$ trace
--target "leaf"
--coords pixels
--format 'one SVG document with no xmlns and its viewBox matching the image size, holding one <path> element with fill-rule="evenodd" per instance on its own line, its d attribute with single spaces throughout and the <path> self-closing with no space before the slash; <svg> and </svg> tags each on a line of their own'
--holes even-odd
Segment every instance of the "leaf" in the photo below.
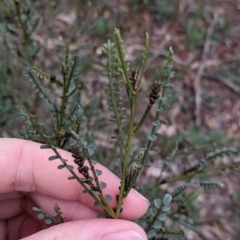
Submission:
<svg viewBox="0 0 240 240">
<path fill-rule="evenodd" d="M 160 208 L 161 204 L 161 200 L 159 199 L 155 199 L 154 202 L 155 207 L 158 209 Z"/>
<path fill-rule="evenodd" d="M 85 147 L 87 146 L 87 142 L 83 140 L 81 140 L 82 145 Z"/>
<path fill-rule="evenodd" d="M 94 202 L 94 207 L 96 207 L 100 206 L 100 203 L 97 201 Z"/>
<path fill-rule="evenodd" d="M 157 213 L 157 209 L 155 207 L 151 207 L 149 210 L 150 214 L 154 217 Z"/>
<path fill-rule="evenodd" d="M 57 159 L 59 159 L 59 157 L 57 156 L 50 156 L 49 159 L 49 161 Z"/>
<path fill-rule="evenodd" d="M 164 125 L 167 125 L 169 123 L 165 120 L 160 120 L 160 123 Z"/>
<path fill-rule="evenodd" d="M 97 176 L 98 176 L 102 175 L 102 171 L 98 169 L 95 169 L 95 172 Z"/>
<path fill-rule="evenodd" d="M 150 151 L 157 152 L 161 151 L 160 150 L 159 148 L 155 147 L 154 147 L 150 149 Z"/>
<path fill-rule="evenodd" d="M 87 148 L 88 154 L 90 156 L 92 156 L 94 154 L 94 150 L 91 148 Z"/>
<path fill-rule="evenodd" d="M 171 201 L 172 200 L 172 196 L 170 194 L 166 194 L 164 197 L 163 202 L 164 205 L 168 205 Z"/>
<path fill-rule="evenodd" d="M 156 220 L 152 226 L 154 229 L 161 229 L 162 225 L 161 221 L 157 220 Z"/>
<path fill-rule="evenodd" d="M 148 238 L 152 238 L 156 236 L 156 234 L 157 234 L 155 229 L 151 229 L 147 234 Z"/>
<path fill-rule="evenodd" d="M 70 146 L 72 146 L 76 144 L 78 142 L 74 139 L 70 138 L 69 143 Z"/>
<path fill-rule="evenodd" d="M 42 145 L 39 147 L 42 149 L 47 149 L 52 148 L 48 145 L 46 144 Z"/>
<path fill-rule="evenodd" d="M 170 83 L 168 83 L 162 87 L 169 88 L 174 88 L 174 84 Z"/>
<path fill-rule="evenodd" d="M 163 107 L 160 107 L 155 110 L 158 112 L 160 112 L 164 110 Z"/>
<path fill-rule="evenodd" d="M 143 165 L 139 163 L 135 163 L 134 166 L 136 169 L 140 169 L 144 166 Z"/>
<path fill-rule="evenodd" d="M 67 162 L 68 160 L 61 157 L 60 160 L 63 162 Z"/>
<path fill-rule="evenodd" d="M 45 221 L 45 225 L 46 224 L 48 225 L 52 223 L 52 219 L 46 219 Z"/>
<path fill-rule="evenodd" d="M 86 178 L 80 178 L 78 179 L 82 182 L 86 182 Z"/>
<path fill-rule="evenodd" d="M 39 213 L 38 215 L 38 219 L 43 219 L 44 217 L 44 213 Z"/>
<path fill-rule="evenodd" d="M 32 209 L 33 211 L 42 212 L 42 209 L 36 207 L 32 207 Z"/>
<path fill-rule="evenodd" d="M 148 138 L 150 141 L 155 141 L 157 138 L 157 136 L 155 135 L 149 135 Z"/>
<path fill-rule="evenodd" d="M 106 201 L 108 202 L 112 200 L 112 198 L 108 193 L 105 197 Z"/>
<path fill-rule="evenodd" d="M 85 194 L 89 192 L 88 191 L 84 189 L 84 190 L 81 192 Z"/>
<path fill-rule="evenodd" d="M 165 213 L 161 213 L 158 218 L 160 221 L 165 221 L 167 218 L 167 214 Z"/>
<path fill-rule="evenodd" d="M 91 192 L 95 195 L 100 195 L 100 192 L 95 190 L 91 190 Z"/>
<path fill-rule="evenodd" d="M 64 165 L 60 165 L 59 164 L 58 169 L 62 169 L 66 166 Z"/>
<path fill-rule="evenodd" d="M 101 181 L 100 184 L 101 189 L 105 189 L 107 185 L 105 182 Z"/>
<path fill-rule="evenodd" d="M 170 109 L 170 105 L 166 105 L 162 107 L 164 111 L 165 110 L 169 110 Z"/>
<path fill-rule="evenodd" d="M 71 165 L 66 165 L 66 168 L 70 171 L 71 171 L 75 168 Z"/>
<path fill-rule="evenodd" d="M 86 147 L 94 150 L 97 148 L 95 144 L 91 143 Z"/>
<path fill-rule="evenodd" d="M 159 120 L 152 122 L 152 125 L 157 127 L 161 125 L 159 124 L 161 124 Z"/>
<path fill-rule="evenodd" d="M 166 212 L 170 210 L 171 208 L 171 206 L 169 205 L 165 205 L 162 210 L 162 211 Z"/>
<path fill-rule="evenodd" d="M 77 179 L 73 176 L 69 176 L 71 177 L 68 177 L 68 181 L 69 180 Z"/>
<path fill-rule="evenodd" d="M 97 161 L 93 160 L 92 159 L 92 163 L 93 165 L 97 164 Z"/>
</svg>

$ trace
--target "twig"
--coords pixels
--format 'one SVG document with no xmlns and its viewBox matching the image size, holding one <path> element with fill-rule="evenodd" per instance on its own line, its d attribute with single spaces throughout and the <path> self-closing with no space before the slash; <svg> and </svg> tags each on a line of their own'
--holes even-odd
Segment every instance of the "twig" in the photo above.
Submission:
<svg viewBox="0 0 240 240">
<path fill-rule="evenodd" d="M 213 17 L 213 19 L 209 27 L 208 28 L 205 42 L 204 47 L 201 58 L 200 64 L 197 72 L 196 75 L 194 83 L 195 99 L 195 115 L 196 123 L 199 127 L 201 124 L 201 105 L 202 101 L 201 96 L 201 79 L 204 73 L 205 67 L 205 63 L 207 59 L 211 44 L 211 37 L 213 34 L 214 29 L 216 22 L 217 24 L 218 17 L 218 13 L 215 13 Z"/>
<path fill-rule="evenodd" d="M 212 74 L 210 74 L 206 73 L 208 74 L 203 74 L 203 76 L 201 77 L 209 79 L 214 80 L 221 83 L 225 85 L 231 90 L 238 94 L 240 94 L 240 87 L 231 81 L 226 78 L 216 75 Z"/>
</svg>

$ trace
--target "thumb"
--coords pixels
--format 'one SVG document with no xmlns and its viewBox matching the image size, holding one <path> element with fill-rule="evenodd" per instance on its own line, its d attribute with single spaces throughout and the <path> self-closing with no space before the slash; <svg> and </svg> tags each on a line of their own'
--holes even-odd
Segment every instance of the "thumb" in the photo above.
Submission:
<svg viewBox="0 0 240 240">
<path fill-rule="evenodd" d="M 65 240 L 72 240 L 76 239 L 87 240 L 127 240 L 147 240 L 147 237 L 143 229 L 138 225 L 132 222 L 124 220 L 114 219 L 91 219 L 87 220 L 79 220 L 65 223 L 48 228 L 23 239 L 21 240 L 54 240 L 58 239 Z"/>
</svg>

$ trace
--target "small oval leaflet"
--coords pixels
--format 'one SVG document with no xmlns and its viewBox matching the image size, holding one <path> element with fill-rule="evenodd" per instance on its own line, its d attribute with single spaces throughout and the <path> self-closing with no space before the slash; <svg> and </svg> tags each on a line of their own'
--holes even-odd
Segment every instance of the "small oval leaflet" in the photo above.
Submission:
<svg viewBox="0 0 240 240">
<path fill-rule="evenodd" d="M 105 189 L 107 185 L 105 182 L 101 181 L 100 184 L 101 189 Z"/>
<path fill-rule="evenodd" d="M 32 207 L 32 209 L 33 211 L 42 212 L 42 209 L 36 207 Z"/>
<path fill-rule="evenodd" d="M 64 165 L 60 165 L 59 164 L 58 169 L 62 169 L 66 166 Z"/>
<path fill-rule="evenodd" d="M 151 238 L 156 236 L 156 230 L 155 229 L 151 229 L 147 234 L 148 238 Z"/>
<path fill-rule="evenodd" d="M 100 195 L 100 192 L 99 192 L 95 190 L 91 190 L 91 192 L 95 195 Z"/>
<path fill-rule="evenodd" d="M 47 149 L 52 148 L 50 146 L 45 144 L 46 145 L 41 145 L 40 148 L 43 149 Z"/>
<path fill-rule="evenodd" d="M 155 207 L 158 209 L 160 208 L 161 204 L 161 200 L 159 199 L 155 199 L 154 202 Z"/>
<path fill-rule="evenodd" d="M 160 107 L 155 110 L 158 112 L 160 112 L 164 110 L 162 107 Z"/>
<path fill-rule="evenodd" d="M 157 138 L 157 136 L 155 135 L 152 135 L 148 136 L 148 139 L 151 141 L 155 141 Z"/>
<path fill-rule="evenodd" d="M 155 207 L 151 207 L 149 210 L 150 214 L 154 217 L 157 213 L 157 209 Z"/>
<path fill-rule="evenodd" d="M 102 171 L 98 169 L 95 169 L 95 172 L 97 176 L 98 176 L 102 175 Z"/>
<path fill-rule="evenodd" d="M 112 198 L 108 193 L 105 197 L 106 201 L 108 202 L 112 200 Z"/>
<path fill-rule="evenodd" d="M 163 119 L 164 120 L 160 120 L 160 123 L 164 125 L 167 125 L 169 123 L 167 121 Z"/>
<path fill-rule="evenodd" d="M 150 149 L 150 151 L 157 152 L 159 152 L 160 149 L 156 147 L 154 147 Z"/>
<path fill-rule="evenodd" d="M 165 213 L 163 213 L 159 215 L 158 219 L 161 221 L 165 221 L 167 218 L 167 214 Z"/>
<path fill-rule="evenodd" d="M 157 121 L 152 122 L 152 125 L 158 127 L 156 126 L 160 126 L 160 124 L 161 124 L 159 120 L 155 120 Z"/>
<path fill-rule="evenodd" d="M 44 213 L 39 213 L 38 215 L 38 219 L 43 219 L 44 217 Z"/>
<path fill-rule="evenodd" d="M 100 206 L 100 203 L 97 201 L 94 202 L 94 207 L 96 207 Z"/>
<path fill-rule="evenodd" d="M 170 210 L 171 208 L 171 206 L 169 205 L 165 205 L 162 210 L 162 211 L 166 212 Z"/>
<path fill-rule="evenodd" d="M 139 163 L 135 163 L 134 166 L 136 169 L 140 169 L 144 166 L 143 165 Z"/>
<path fill-rule="evenodd" d="M 49 161 L 58 159 L 60 157 L 56 156 L 50 156 L 49 159 Z"/>
<path fill-rule="evenodd" d="M 66 168 L 70 171 L 71 171 L 75 168 L 74 167 L 70 165 L 66 165 Z"/>
<path fill-rule="evenodd" d="M 69 175 L 68 180 L 70 180 L 77 179 L 73 176 L 70 176 Z"/>
<path fill-rule="evenodd" d="M 172 196 L 170 194 L 166 194 L 164 197 L 163 202 L 164 205 L 168 205 L 171 201 L 172 200 Z"/>
<path fill-rule="evenodd" d="M 91 148 L 87 148 L 88 154 L 90 156 L 94 154 L 94 150 Z"/>
<path fill-rule="evenodd" d="M 72 146 L 76 144 L 78 142 L 74 139 L 70 138 L 69 143 L 70 146 Z"/>
<path fill-rule="evenodd" d="M 156 229 L 161 229 L 162 225 L 162 223 L 158 220 L 156 220 L 153 225 L 153 228 Z"/>
<path fill-rule="evenodd" d="M 52 221 L 51 219 L 46 219 L 45 222 L 45 224 L 49 225 L 50 223 L 51 225 Z"/>
</svg>

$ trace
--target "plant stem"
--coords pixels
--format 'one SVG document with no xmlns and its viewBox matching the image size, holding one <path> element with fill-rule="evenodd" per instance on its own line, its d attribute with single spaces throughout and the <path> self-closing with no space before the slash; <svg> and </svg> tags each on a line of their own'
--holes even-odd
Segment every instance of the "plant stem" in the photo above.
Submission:
<svg viewBox="0 0 240 240">
<path fill-rule="evenodd" d="M 62 163 L 72 175 L 80 184 L 83 188 L 83 189 L 87 191 L 89 195 L 91 195 L 95 201 L 96 201 L 101 205 L 105 212 L 107 212 L 112 218 L 116 218 L 116 216 L 114 212 L 107 202 L 104 198 L 103 196 L 96 197 L 96 195 L 91 192 L 83 181 L 81 181 L 81 180 L 73 170 L 67 168 L 68 165 L 57 150 L 56 148 L 48 138 L 41 130 L 37 124 L 32 120 L 30 116 L 29 115 L 29 119 L 32 125 L 37 129 L 39 134 L 51 148 L 56 155 L 60 160 Z"/>
<path fill-rule="evenodd" d="M 125 147 L 125 152 L 123 161 L 123 165 L 121 181 L 121 185 L 120 190 L 117 207 L 116 213 L 116 217 L 118 218 L 121 210 L 121 206 L 123 202 L 123 200 L 126 196 L 126 192 L 124 192 L 125 188 L 125 184 L 127 173 L 129 158 L 130 154 L 130 150 L 132 141 L 134 135 L 133 131 L 134 123 L 135 112 L 136 106 L 136 96 L 132 96 L 132 104 L 130 120 L 130 124 L 128 134 L 127 143 Z"/>
<path fill-rule="evenodd" d="M 23 32 L 24 39 L 24 43 L 23 41 L 25 47 L 27 48 L 25 49 L 27 54 L 26 60 L 27 60 L 29 65 L 32 65 L 32 61 L 29 50 L 29 35 L 26 30 L 25 25 L 22 19 L 20 9 L 20 4 L 22 4 L 22 3 L 15 0 L 14 1 L 14 3 L 16 10 L 20 25 Z"/>
<path fill-rule="evenodd" d="M 111 43 L 109 40 L 107 43 L 108 47 L 107 48 L 107 64 L 108 74 L 109 84 L 110 96 L 112 101 L 114 117 L 115 117 L 118 129 L 120 142 L 121 142 L 122 146 L 124 146 L 124 136 L 121 123 L 120 117 L 118 112 L 117 103 L 116 105 L 117 100 L 114 93 L 114 85 L 113 87 L 114 81 L 113 72 L 114 72 L 112 64 L 112 56 L 111 51 L 112 51 L 111 47 Z"/>
<path fill-rule="evenodd" d="M 144 122 L 148 115 L 149 111 L 150 111 L 152 106 L 148 105 L 144 113 L 136 127 L 134 128 L 133 132 L 136 133 L 140 128 Z"/>
</svg>

